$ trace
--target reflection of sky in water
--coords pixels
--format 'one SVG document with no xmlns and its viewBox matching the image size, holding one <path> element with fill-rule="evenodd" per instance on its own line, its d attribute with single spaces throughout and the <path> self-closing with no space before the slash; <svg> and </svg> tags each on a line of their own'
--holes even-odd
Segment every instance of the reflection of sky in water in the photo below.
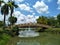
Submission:
<svg viewBox="0 0 60 45">
<path fill-rule="evenodd" d="M 17 42 L 17 45 L 58 45 L 50 42 L 48 42 L 43 44 L 42 42 L 42 44 L 37 41 L 22 41 L 24 40 Z"/>
<path fill-rule="evenodd" d="M 21 41 L 16 44 L 18 45 L 40 45 L 40 43 L 36 41 L 31 42 L 33 41 Z"/>
</svg>

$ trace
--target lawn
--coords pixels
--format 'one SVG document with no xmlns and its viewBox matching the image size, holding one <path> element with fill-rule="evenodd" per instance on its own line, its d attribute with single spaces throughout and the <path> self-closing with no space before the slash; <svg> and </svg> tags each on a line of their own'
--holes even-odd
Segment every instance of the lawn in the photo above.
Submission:
<svg viewBox="0 0 60 45">
<path fill-rule="evenodd" d="M 3 33 L 5 34 L 0 34 L 0 45 L 6 45 L 6 44 L 9 40 L 11 37 L 7 34 Z"/>
</svg>

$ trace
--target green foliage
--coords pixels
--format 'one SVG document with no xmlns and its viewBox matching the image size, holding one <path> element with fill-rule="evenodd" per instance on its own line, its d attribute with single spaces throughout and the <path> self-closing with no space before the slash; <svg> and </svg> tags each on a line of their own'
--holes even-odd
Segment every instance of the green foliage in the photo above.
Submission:
<svg viewBox="0 0 60 45">
<path fill-rule="evenodd" d="M 1 14 L 7 15 L 8 13 L 9 15 L 9 8 L 7 4 L 6 4 L 2 6 L 1 9 Z"/>
<path fill-rule="evenodd" d="M 10 14 L 12 18 L 12 14 L 15 6 L 15 8 L 19 7 L 14 3 L 16 2 L 12 1 L 10 3 L 10 1 L 6 3 L 1 0 L 0 0 L 1 12 L 2 15 L 4 15 L 4 29 L 6 24 L 5 23 L 6 14 L 7 16 L 9 13 L 9 8 L 11 12 Z M 4 3 L 4 5 L 2 7 L 1 4 Z M 13 21 L 12 24 L 14 23 Z M 15 19 L 16 19 L 16 18 L 15 17 Z"/>
<path fill-rule="evenodd" d="M 14 1 L 10 1 L 9 0 L 8 5 L 10 8 L 10 10 L 12 6 L 13 7 L 17 8 L 18 7 L 15 3 Z"/>
<path fill-rule="evenodd" d="M 60 28 L 49 28 L 44 31 L 48 32 L 57 33 L 60 33 Z"/>
<path fill-rule="evenodd" d="M 18 7 L 15 3 L 14 1 L 9 1 L 8 4 L 9 7 L 11 12 L 10 14 L 12 18 L 12 14 L 15 6 L 16 9 Z"/>
<path fill-rule="evenodd" d="M 47 24 L 47 17 L 42 16 L 37 19 L 37 23 L 42 24 Z"/>
<path fill-rule="evenodd" d="M 53 17 L 49 17 L 47 22 L 49 22 L 47 24 L 51 26 L 56 26 L 57 24 L 57 20 Z"/>
<path fill-rule="evenodd" d="M 41 16 L 37 19 L 37 23 L 42 24 L 44 24 L 49 25 L 54 27 L 58 27 L 59 23 L 58 25 L 58 20 L 54 17 L 49 17 Z M 60 21 L 60 20 L 59 19 L 59 21 Z"/>
<path fill-rule="evenodd" d="M 41 29 L 39 26 L 36 30 L 36 31 L 40 31 Z"/>
<path fill-rule="evenodd" d="M 5 34 L 1 34 L 0 37 L 1 35 L 0 41 L 0 45 L 6 45 L 9 40 L 11 37 L 9 35 Z"/>
<path fill-rule="evenodd" d="M 9 19 L 8 19 L 11 24 L 13 25 L 15 22 L 16 24 L 17 18 L 15 17 L 9 17 Z"/>
<path fill-rule="evenodd" d="M 14 35 L 18 35 L 19 34 L 19 30 L 18 26 L 14 26 L 12 29 L 12 32 L 16 34 Z"/>
<path fill-rule="evenodd" d="M 57 17 L 57 19 L 60 25 L 60 14 L 58 14 Z"/>
<path fill-rule="evenodd" d="M 7 4 L 4 4 L 1 8 L 1 14 L 4 15 L 4 30 L 6 26 L 5 20 L 6 22 L 6 15 L 10 14 L 9 13 L 9 8 Z"/>
<path fill-rule="evenodd" d="M 0 23 L 0 27 L 3 27 L 4 24 L 1 20 Z"/>
</svg>

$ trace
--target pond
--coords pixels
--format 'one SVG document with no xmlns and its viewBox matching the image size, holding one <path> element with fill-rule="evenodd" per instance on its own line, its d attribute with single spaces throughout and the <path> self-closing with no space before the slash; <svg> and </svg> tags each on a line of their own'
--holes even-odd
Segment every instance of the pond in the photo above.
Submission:
<svg viewBox="0 0 60 45">
<path fill-rule="evenodd" d="M 10 40 L 7 44 L 8 45 L 60 45 L 60 34 L 59 33 L 47 32 L 40 32 L 38 33 L 33 30 L 29 28 L 28 27 L 28 31 L 27 29 L 22 31 L 22 33 L 20 30 L 19 34 L 20 33 L 18 36 L 14 37 L 11 39 Z"/>
<path fill-rule="evenodd" d="M 39 33 L 38 32 L 34 32 L 36 31 L 31 29 L 32 28 L 28 28 L 26 29 L 23 31 L 24 30 L 20 31 L 19 32 L 18 38 L 19 37 L 34 37 L 39 36 Z"/>
<path fill-rule="evenodd" d="M 57 34 L 49 32 L 44 32 L 39 34 L 41 35 L 37 37 L 20 37 L 18 38 L 21 40 L 17 41 L 16 45 L 60 45 L 60 34 Z"/>
<path fill-rule="evenodd" d="M 28 41 L 21 41 L 16 44 L 18 45 L 40 45 L 40 43 L 36 41 L 32 41 L 34 42 L 30 41 L 26 42 Z"/>
</svg>

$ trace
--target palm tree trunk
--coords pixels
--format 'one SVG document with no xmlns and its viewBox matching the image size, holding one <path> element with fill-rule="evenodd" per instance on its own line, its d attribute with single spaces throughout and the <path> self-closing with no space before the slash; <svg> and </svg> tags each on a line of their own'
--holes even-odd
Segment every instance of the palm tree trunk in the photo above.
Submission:
<svg viewBox="0 0 60 45">
<path fill-rule="evenodd" d="M 14 11 L 13 12 L 14 8 L 15 7 L 11 7 L 11 14 L 10 14 L 12 18 L 12 15 Z"/>
<path fill-rule="evenodd" d="M 13 6 L 11 9 L 11 14 L 10 14 L 12 18 L 13 10 Z M 12 23 L 11 24 L 12 26 Z"/>
<path fill-rule="evenodd" d="M 6 19 L 5 20 L 6 16 L 5 14 L 4 17 L 4 30 L 6 25 L 5 21 Z"/>
</svg>

